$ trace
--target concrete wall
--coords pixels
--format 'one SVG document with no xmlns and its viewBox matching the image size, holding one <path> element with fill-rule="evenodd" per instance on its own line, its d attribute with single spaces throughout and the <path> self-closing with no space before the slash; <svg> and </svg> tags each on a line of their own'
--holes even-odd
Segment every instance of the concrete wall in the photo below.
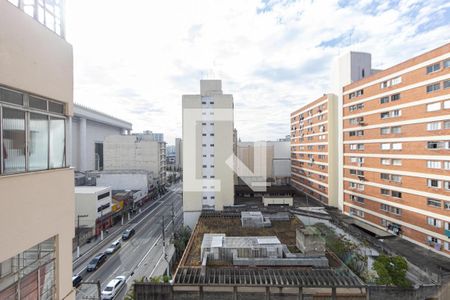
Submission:
<svg viewBox="0 0 450 300">
<path fill-rule="evenodd" d="M 13 175 L 0 177 L 0 228 L 1 249 L 0 254 L 0 262 L 18 254 L 43 241 L 56 236 L 56 299 L 75 299 L 75 294 L 72 288 L 72 239 L 74 235 L 74 220 L 73 169 L 60 169 Z M 1 85 L 65 103 L 66 115 L 73 115 L 73 59 L 72 46 L 56 34 L 48 29 L 7 1 L 0 0 L 0 85 Z"/>
<path fill-rule="evenodd" d="M 28 173 L 0 177 L 0 189 L 1 193 L 0 212 L 0 238 L 1 242 L 0 261 L 1 262 L 51 237 L 56 236 L 57 265 L 56 276 L 58 290 L 56 299 L 61 299 L 67 295 L 69 300 L 75 298 L 71 283 L 72 269 L 72 239 L 74 235 L 74 186 L 73 169 L 58 169 L 47 171 Z"/>
<path fill-rule="evenodd" d="M 80 128 L 80 118 L 72 118 L 72 166 L 78 171 L 95 170 L 95 143 L 103 143 L 106 137 L 112 135 L 120 135 L 122 132 L 122 128 L 112 126 L 103 124 L 90 120 L 86 120 L 86 136 L 84 149 L 82 149 L 82 143 L 80 143 L 80 137 L 81 133 Z M 84 161 L 80 158 L 85 157 Z"/>
<path fill-rule="evenodd" d="M 106 173 L 104 174 L 102 173 L 97 175 L 96 182 L 98 186 L 110 186 L 112 190 L 143 190 L 148 191 L 149 187 L 149 179 L 147 174 L 133 173 L 111 174 Z"/>
<path fill-rule="evenodd" d="M 3 0 L 0 3 L 0 84 L 66 103 L 66 113 L 71 116 L 73 112 L 73 59 L 72 46 L 63 39 L 43 26 L 7 1 Z"/>
<path fill-rule="evenodd" d="M 112 212 L 112 208 L 111 187 L 98 188 L 96 192 L 89 193 L 83 192 L 77 192 L 77 190 L 82 190 L 86 187 L 77 187 L 75 189 L 75 220 L 77 223 L 77 215 L 88 215 L 88 217 L 80 218 L 80 226 L 95 227 L 96 220 L 102 216 Z M 96 211 L 99 207 L 108 203 L 110 204 L 109 208 L 105 209 L 101 212 Z M 111 193 L 109 196 L 99 200 L 96 198 L 100 195 L 107 192 Z M 94 187 L 87 187 L 89 189 Z"/>
<path fill-rule="evenodd" d="M 159 177 L 161 164 L 160 155 L 161 151 L 159 142 L 146 140 L 139 140 L 139 138 L 135 136 L 114 135 L 106 137 L 104 143 L 104 170 L 128 170 L 132 169 L 139 170 L 145 170 L 154 174 L 155 178 Z"/>
</svg>

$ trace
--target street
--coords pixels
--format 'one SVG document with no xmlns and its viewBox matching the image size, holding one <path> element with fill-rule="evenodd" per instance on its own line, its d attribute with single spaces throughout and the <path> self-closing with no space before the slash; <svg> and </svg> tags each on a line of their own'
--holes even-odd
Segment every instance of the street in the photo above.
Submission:
<svg viewBox="0 0 450 300">
<path fill-rule="evenodd" d="M 172 215 L 172 208 L 176 226 L 180 226 L 182 221 L 181 184 L 176 184 L 171 187 L 167 193 L 144 209 L 140 214 L 134 217 L 129 223 L 122 226 L 121 230 L 117 230 L 106 237 L 103 242 L 95 246 L 93 250 L 87 253 L 81 258 L 74 261 L 74 274 L 80 274 L 83 278 L 83 282 L 95 282 L 100 281 L 102 291 L 110 280 L 120 275 L 126 276 L 127 280 L 127 284 L 116 297 L 116 299 L 123 299 L 124 296 L 134 279 L 139 279 L 144 275 L 151 275 L 158 263 L 165 263 L 160 259 L 162 255 L 162 217 L 164 216 L 166 243 L 170 240 L 170 236 L 173 232 Z M 108 257 L 105 263 L 93 272 L 86 272 L 86 266 L 94 256 L 105 251 L 113 241 L 120 239 L 123 231 L 129 228 L 134 228 L 137 233 L 127 241 L 121 241 L 122 245 L 118 251 Z M 98 290 L 96 286 L 92 284 L 82 284 L 77 291 L 77 299 L 98 299 Z"/>
</svg>

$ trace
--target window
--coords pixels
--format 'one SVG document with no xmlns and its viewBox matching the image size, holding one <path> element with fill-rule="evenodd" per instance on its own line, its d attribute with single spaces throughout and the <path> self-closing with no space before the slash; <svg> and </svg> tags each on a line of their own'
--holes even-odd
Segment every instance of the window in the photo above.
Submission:
<svg viewBox="0 0 450 300">
<path fill-rule="evenodd" d="M 391 174 L 391 179 L 390 177 L 391 181 L 398 183 L 401 183 L 402 178 L 403 177 L 399 175 Z"/>
<path fill-rule="evenodd" d="M 363 109 L 364 107 L 364 103 L 360 103 L 358 104 L 357 104 L 349 106 L 349 111 L 351 112 L 356 110 Z"/>
<path fill-rule="evenodd" d="M 389 97 L 387 96 L 380 98 L 380 104 L 384 104 L 389 102 Z"/>
<path fill-rule="evenodd" d="M 444 109 L 450 109 L 450 100 L 445 100 L 447 101 L 444 101 L 443 105 Z"/>
<path fill-rule="evenodd" d="M 443 66 L 444 64 L 444 68 L 446 68 L 450 67 L 450 59 L 446 59 L 448 60 L 444 61 Z"/>
<path fill-rule="evenodd" d="M 390 80 L 389 80 L 382 82 L 380 85 L 381 89 L 383 89 L 389 87 L 391 84 Z"/>
<path fill-rule="evenodd" d="M 430 141 L 428 142 L 427 143 L 427 148 L 430 149 L 441 149 L 448 148 L 448 141 L 447 143 L 439 141 Z"/>
<path fill-rule="evenodd" d="M 356 131 L 350 131 L 349 134 L 350 137 L 355 136 L 362 136 L 364 135 L 364 131 L 362 130 L 358 130 Z"/>
<path fill-rule="evenodd" d="M 426 72 L 427 74 L 432 73 L 436 71 L 440 70 L 440 63 L 436 63 L 432 65 L 426 67 Z"/>
<path fill-rule="evenodd" d="M 380 189 L 380 193 L 383 195 L 388 195 L 389 197 L 390 193 L 390 190 L 386 189 L 382 189 L 384 188 Z"/>
<path fill-rule="evenodd" d="M 380 204 L 380 210 L 384 211 L 398 215 L 401 215 L 401 209 L 396 207 L 391 206 L 386 204 Z"/>
<path fill-rule="evenodd" d="M 441 109 L 441 104 L 440 102 L 437 102 L 429 104 L 427 106 L 427 112 L 437 111 Z"/>
<path fill-rule="evenodd" d="M 450 190 L 450 181 L 444 181 L 444 186 L 445 190 Z"/>
<path fill-rule="evenodd" d="M 25 139 L 26 135 L 25 130 L 25 112 L 7 108 L 3 108 L 3 118 L 2 122 L 3 140 L 3 173 L 8 174 L 21 172 L 25 172 L 25 147 L 26 143 Z"/>
<path fill-rule="evenodd" d="M 428 85 L 426 88 L 426 92 L 429 93 L 434 92 L 440 90 L 440 83 L 433 83 L 435 84 Z"/>
<path fill-rule="evenodd" d="M 446 89 L 450 87 L 450 80 L 445 80 L 443 83 L 443 88 Z"/>
<path fill-rule="evenodd" d="M 392 159 L 392 165 L 397 166 L 401 166 L 402 164 L 401 159 Z"/>
<path fill-rule="evenodd" d="M 427 186 L 433 188 L 441 188 L 442 186 L 442 182 L 440 180 L 432 179 L 428 179 L 427 182 Z"/>
<path fill-rule="evenodd" d="M 393 134 L 400 134 L 401 132 L 401 126 L 394 126 L 390 128 L 392 129 L 391 130 Z"/>
<path fill-rule="evenodd" d="M 359 217 L 364 217 L 364 212 L 360 210 L 358 210 L 354 208 L 350 208 L 350 215 L 355 215 Z"/>
<path fill-rule="evenodd" d="M 391 81 L 391 85 L 393 86 L 394 85 L 400 84 L 402 82 L 402 78 L 400 76 L 395 78 L 394 77 Z"/>
<path fill-rule="evenodd" d="M 439 130 L 441 129 L 441 122 L 430 122 L 432 123 L 427 123 L 427 129 L 428 131 Z"/>
<path fill-rule="evenodd" d="M 391 196 L 397 198 L 402 198 L 402 193 L 397 191 L 391 191 Z"/>
<path fill-rule="evenodd" d="M 392 145 L 392 149 L 395 150 L 402 150 L 402 143 L 393 143 Z"/>
<path fill-rule="evenodd" d="M 401 110 L 394 110 L 390 112 L 390 116 L 392 117 L 396 117 L 401 116 Z"/>
<path fill-rule="evenodd" d="M 363 204 L 364 204 L 365 199 L 362 197 L 356 196 L 354 195 L 350 195 L 350 199 L 353 201 Z"/>
<path fill-rule="evenodd" d="M 450 129 L 450 120 L 448 120 L 444 122 L 444 129 Z"/>
<path fill-rule="evenodd" d="M 450 161 L 444 161 L 444 169 L 446 170 L 450 170 Z"/>
<path fill-rule="evenodd" d="M 390 134 L 391 132 L 391 128 L 389 127 L 384 127 L 380 129 L 380 134 L 383 135 Z"/>
<path fill-rule="evenodd" d="M 351 118 L 349 121 L 350 125 L 357 125 L 363 123 L 364 119 L 363 117 L 357 117 L 355 118 Z"/>
<path fill-rule="evenodd" d="M 441 169 L 441 161 L 427 161 L 427 168 L 436 169 Z"/>
<path fill-rule="evenodd" d="M 399 93 L 391 95 L 391 101 L 396 101 L 400 99 L 400 94 Z"/>
<path fill-rule="evenodd" d="M 389 143 L 382 143 L 381 146 L 381 150 L 390 150 L 391 148 L 391 144 Z"/>
<path fill-rule="evenodd" d="M 364 150 L 364 144 L 350 144 L 350 150 Z"/>
<path fill-rule="evenodd" d="M 428 198 L 427 200 L 427 204 L 428 206 L 440 208 L 441 206 L 441 200 L 439 200 Z"/>
<path fill-rule="evenodd" d="M 106 198 L 110 196 L 110 192 L 107 192 L 102 194 L 97 196 L 97 200 L 100 200 Z"/>
<path fill-rule="evenodd" d="M 444 201 L 444 209 L 446 210 L 450 210 L 450 202 Z"/>
<path fill-rule="evenodd" d="M 390 175 L 385 173 L 380 173 L 380 178 L 384 180 L 390 180 Z"/>
<path fill-rule="evenodd" d="M 381 119 L 389 118 L 390 115 L 389 112 L 384 112 L 380 114 Z"/>
<path fill-rule="evenodd" d="M 441 228 L 442 226 L 442 221 L 431 217 L 427 217 L 427 224 L 430 225 L 434 227 Z"/>
<path fill-rule="evenodd" d="M 30 113 L 29 128 L 29 171 L 38 170 L 43 170 L 48 168 L 48 146 L 49 139 L 48 132 L 48 127 L 49 125 L 48 116 L 34 113 Z"/>
<path fill-rule="evenodd" d="M 389 159 L 381 159 L 381 164 L 384 165 L 391 165 L 391 160 Z"/>
<path fill-rule="evenodd" d="M 23 94 L 11 90 L 0 88 L 0 97 L 1 101 L 18 105 L 23 106 L 24 102 L 23 101 Z"/>
</svg>

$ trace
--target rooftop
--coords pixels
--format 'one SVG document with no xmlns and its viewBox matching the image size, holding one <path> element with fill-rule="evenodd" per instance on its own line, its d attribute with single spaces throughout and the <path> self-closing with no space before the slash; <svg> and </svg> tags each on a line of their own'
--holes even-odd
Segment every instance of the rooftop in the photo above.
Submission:
<svg viewBox="0 0 450 300">
<path fill-rule="evenodd" d="M 112 188 L 109 187 L 93 186 L 75 186 L 75 194 L 95 194 L 108 191 Z"/>
</svg>

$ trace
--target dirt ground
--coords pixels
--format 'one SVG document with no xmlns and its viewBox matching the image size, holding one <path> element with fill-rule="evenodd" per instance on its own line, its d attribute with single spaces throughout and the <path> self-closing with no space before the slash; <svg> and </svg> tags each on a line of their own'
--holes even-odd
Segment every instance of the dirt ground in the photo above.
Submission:
<svg viewBox="0 0 450 300">
<path fill-rule="evenodd" d="M 185 265 L 188 266 L 200 266 L 201 246 L 204 233 L 223 233 L 227 236 L 277 236 L 281 243 L 286 244 L 291 251 L 296 250 L 296 228 L 302 225 L 298 218 L 291 218 L 290 221 L 272 221 L 272 227 L 264 228 L 242 228 L 240 217 L 201 217 L 197 225 L 196 232 L 194 232 L 192 247 L 189 250 Z"/>
</svg>

